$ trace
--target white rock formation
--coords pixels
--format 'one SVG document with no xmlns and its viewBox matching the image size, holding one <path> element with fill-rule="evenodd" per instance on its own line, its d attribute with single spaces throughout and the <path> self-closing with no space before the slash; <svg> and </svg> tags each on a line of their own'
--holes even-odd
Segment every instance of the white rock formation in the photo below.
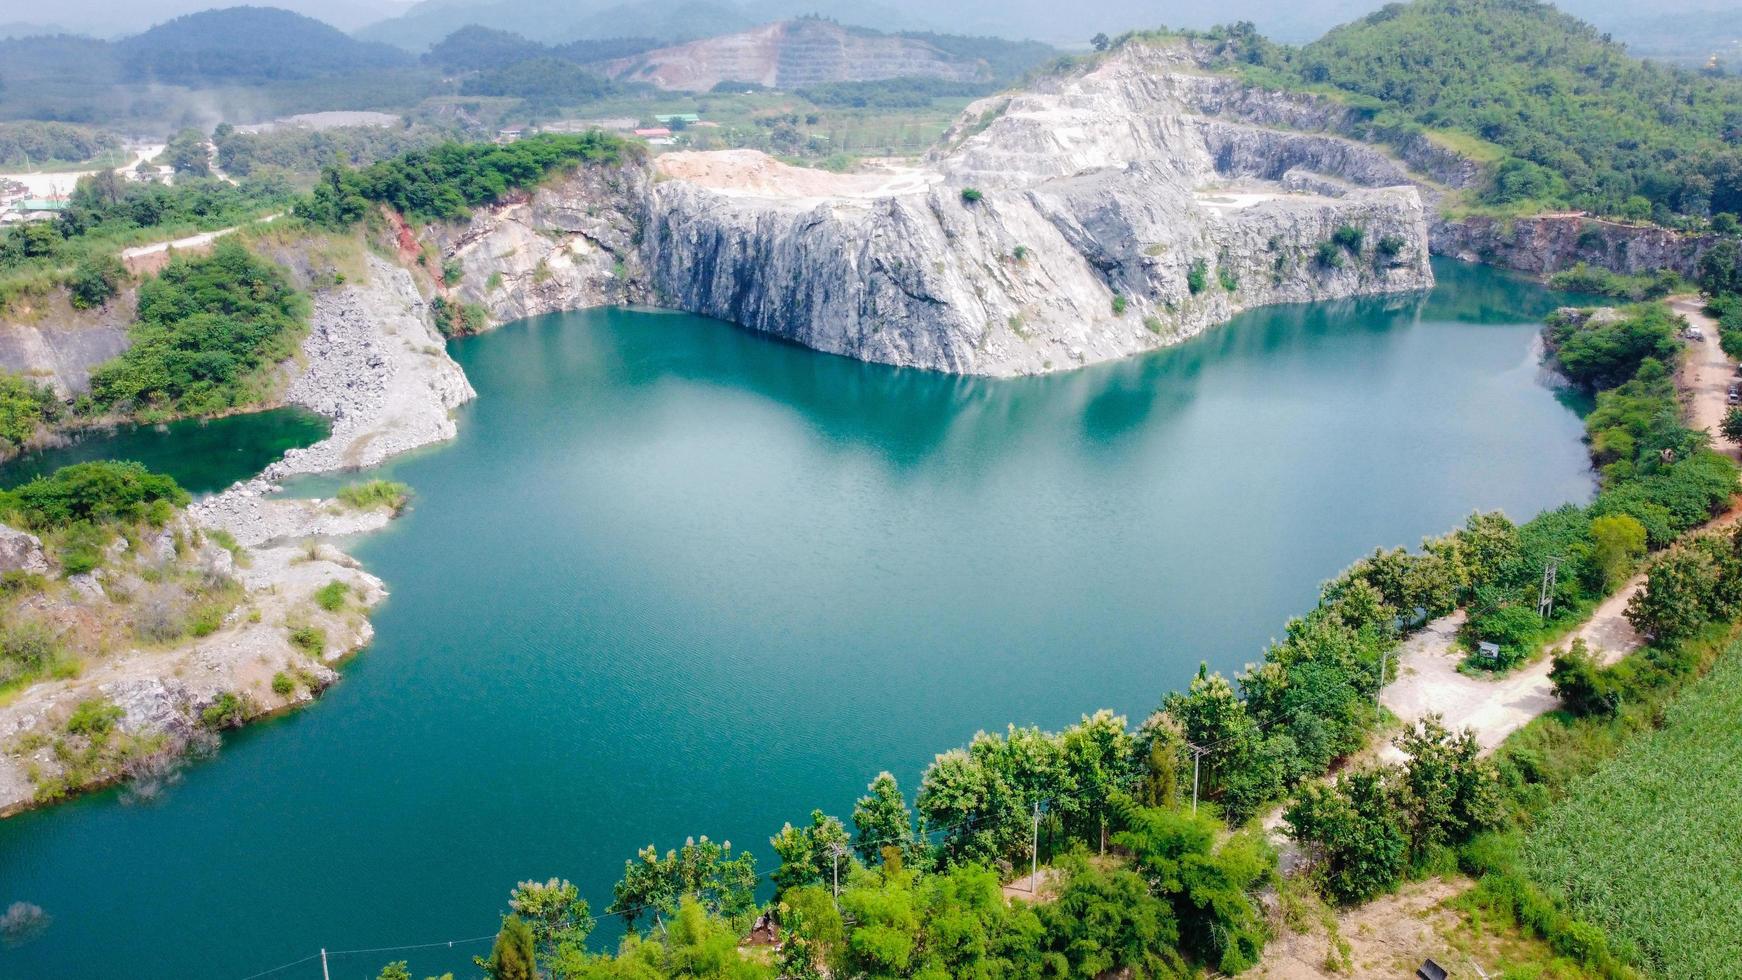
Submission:
<svg viewBox="0 0 1742 980">
<path fill-rule="evenodd" d="M 463 298 L 485 304 L 496 320 L 635 298 L 724 319 L 822 350 L 889 364 L 994 376 L 1040 373 L 1116 358 L 1180 341 L 1253 306 L 1422 288 L 1432 285 L 1423 202 L 1405 167 L 1372 146 L 1331 134 L 1278 127 L 1328 125 L 1316 100 L 1258 92 L 1199 72 L 1184 46 L 1133 43 L 1084 74 L 1044 80 L 1028 90 L 975 103 L 922 167 L 842 176 L 790 167 L 752 151 L 668 154 L 655 159 L 651 182 L 632 169 L 588 173 L 480 217 L 442 243 L 467 271 Z M 1326 246 L 1345 227 L 1361 232 L 1359 247 Z"/>
</svg>

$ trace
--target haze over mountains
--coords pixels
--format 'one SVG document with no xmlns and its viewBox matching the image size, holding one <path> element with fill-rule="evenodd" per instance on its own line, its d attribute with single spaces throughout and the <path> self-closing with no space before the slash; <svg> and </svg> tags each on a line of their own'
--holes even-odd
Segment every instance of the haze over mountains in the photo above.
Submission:
<svg viewBox="0 0 1742 980">
<path fill-rule="evenodd" d="M 1158 26 L 1202 28 L 1238 20 L 1252 20 L 1266 36 L 1285 42 L 1303 42 L 1382 6 L 1377 0 L 1235 0 L 1209 5 L 1186 0 L 1098 0 L 1077 4 L 1038 0 L 961 0 L 948 6 L 921 0 L 539 0 L 282 0 L 277 6 L 313 17 L 361 37 L 421 52 L 459 28 L 471 23 L 519 33 L 553 44 L 585 38 L 646 37 L 669 43 L 725 34 L 811 13 L 847 24 L 889 31 L 912 30 L 1039 40 L 1066 47 L 1083 45 L 1092 34 Z M 1690 54 L 1723 46 L 1742 37 L 1742 5 L 1725 0 L 1566 0 L 1556 5 L 1631 44 L 1642 54 Z M 67 0 L 48 9 L 27 0 L 0 0 L 0 37 L 69 32 L 109 38 L 136 33 L 174 17 L 210 8 L 211 0 L 156 0 L 124 5 L 105 0 Z"/>
</svg>

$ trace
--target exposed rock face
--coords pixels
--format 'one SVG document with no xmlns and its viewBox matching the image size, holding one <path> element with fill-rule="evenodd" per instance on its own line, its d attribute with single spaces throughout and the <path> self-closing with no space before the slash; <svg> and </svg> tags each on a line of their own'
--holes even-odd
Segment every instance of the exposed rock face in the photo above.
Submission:
<svg viewBox="0 0 1742 980">
<path fill-rule="evenodd" d="M 788 167 L 755 152 L 677 153 L 658 157 L 651 182 L 612 172 L 590 173 L 484 216 L 443 243 L 467 270 L 464 297 L 485 303 L 497 320 L 629 298 L 714 316 L 824 350 L 879 362 L 952 372 L 1003 376 L 1061 370 L 1177 342 L 1252 306 L 1430 286 L 1425 209 L 1406 169 L 1383 152 L 1329 133 L 1273 129 L 1240 120 L 1305 119 L 1328 109 L 1288 98 L 1264 110 L 1259 99 L 1197 74 L 1184 48 L 1131 45 L 1086 75 L 1045 81 L 1032 90 L 972 105 L 925 167 L 843 176 Z M 1347 248 L 1328 245 L 1341 228 L 1361 233 Z M 1196 108 L 1238 106 L 1232 118 L 1201 115 Z"/>
<path fill-rule="evenodd" d="M 46 304 L 48 309 L 10 309 L 0 321 L 0 369 L 47 381 L 63 398 L 88 392 L 91 369 L 123 352 L 129 344 L 127 329 L 134 312 L 130 293 L 96 310 L 74 311 L 62 295 L 19 302 Z"/>
<path fill-rule="evenodd" d="M 450 411 L 475 396 L 473 390 L 431 326 L 426 304 L 408 271 L 371 254 L 366 281 L 317 294 L 310 329 L 302 347 L 307 366 L 289 387 L 285 399 L 327 416 L 334 423 L 330 437 L 313 446 L 293 450 L 266 471 L 267 478 L 368 466 L 408 449 L 452 438 L 456 432 Z"/>
<path fill-rule="evenodd" d="M 1479 261 L 1537 274 L 1555 273 L 1581 262 L 1591 266 L 1629 274 L 1649 273 L 1666 268 L 1690 279 L 1696 275 L 1700 259 L 1717 242 L 1715 236 L 1686 234 L 1654 226 L 1624 224 L 1574 215 L 1545 215 L 1507 220 L 1480 217 L 1438 222 L 1432 230 L 1432 249 L 1437 253 L 1469 261 Z"/>
<path fill-rule="evenodd" d="M 552 311 L 643 301 L 646 297 L 645 282 L 635 277 L 640 267 L 634 253 L 650 174 L 641 166 L 583 169 L 562 185 L 478 214 L 469 225 L 459 229 L 437 228 L 438 242 L 445 256 L 459 260 L 464 271 L 458 297 L 484 306 L 498 323 Z"/>
<path fill-rule="evenodd" d="M 17 571 L 40 574 L 46 574 L 51 568 L 39 538 L 24 531 L 0 524 L 0 572 Z"/>
<path fill-rule="evenodd" d="M 649 82 L 662 89 L 706 91 L 723 81 L 750 82 L 774 88 L 792 89 L 827 82 L 870 81 L 901 77 L 923 77 L 972 82 L 987 72 L 980 62 L 958 58 L 917 39 L 852 30 L 811 18 L 769 24 L 744 32 L 695 41 L 609 62 L 604 67 L 606 74 L 623 80 Z"/>
</svg>

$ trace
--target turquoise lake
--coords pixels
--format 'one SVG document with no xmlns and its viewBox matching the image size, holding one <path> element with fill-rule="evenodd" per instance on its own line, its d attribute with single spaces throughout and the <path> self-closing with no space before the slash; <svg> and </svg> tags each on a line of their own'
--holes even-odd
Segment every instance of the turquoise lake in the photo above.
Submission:
<svg viewBox="0 0 1742 980">
<path fill-rule="evenodd" d="M 602 910 L 627 858 L 650 841 L 665 849 L 701 833 L 754 849 L 768 871 L 768 836 L 818 806 L 844 816 L 869 779 L 887 768 L 910 793 L 932 755 L 1006 723 L 1060 726 L 1102 706 L 1140 719 L 1202 663 L 1234 672 L 1314 600 L 1319 583 L 1377 545 L 1413 544 L 1483 508 L 1523 517 L 1594 492 L 1577 412 L 1539 365 L 1539 318 L 1565 298 L 1483 268 L 1443 263 L 1432 294 L 1259 310 L 1170 351 L 1044 378 L 992 382 L 893 369 L 822 355 L 693 316 L 610 310 L 537 318 L 452 345 L 480 397 L 459 412 L 459 438 L 379 468 L 415 488 L 413 507 L 388 530 L 351 545 L 393 593 L 376 614 L 377 639 L 318 705 L 237 734 L 153 803 L 127 804 L 114 791 L 0 822 L 0 904 L 35 902 L 53 918 L 36 940 L 0 951 L 0 978 L 245 977 L 316 953 L 489 936 L 517 879 L 567 876 Z M 387 959 L 409 959 L 415 976 L 468 968 L 476 944 L 333 957 L 333 978 L 372 978 Z M 318 979 L 318 959 L 270 975 Z M 308 480 L 292 490 L 317 493 L 337 481 Z"/>
</svg>

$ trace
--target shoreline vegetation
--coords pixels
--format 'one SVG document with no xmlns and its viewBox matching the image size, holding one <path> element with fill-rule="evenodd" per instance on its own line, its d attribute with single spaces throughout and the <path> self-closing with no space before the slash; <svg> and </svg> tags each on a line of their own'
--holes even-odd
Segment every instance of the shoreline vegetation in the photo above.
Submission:
<svg viewBox="0 0 1742 980">
<path fill-rule="evenodd" d="M 1458 907 L 1545 942 L 1545 954 L 1599 977 L 1631 977 L 1640 948 L 1576 917 L 1522 870 L 1515 856 L 1536 815 L 1566 799 L 1568 783 L 1613 754 L 1625 733 L 1653 728 L 1662 705 L 1724 657 L 1738 613 L 1732 582 L 1742 582 L 1742 536 L 1695 532 L 1727 507 L 1738 488 L 1735 463 L 1710 449 L 1708 435 L 1686 427 L 1667 364 L 1681 356 L 1674 319 L 1660 303 L 1613 311 L 1562 311 L 1545 328 L 1548 351 L 1563 374 L 1596 396 L 1587 431 L 1602 488 L 1590 506 L 1556 508 L 1522 524 L 1486 513 L 1415 551 L 1379 550 L 1324 586 L 1320 603 L 1234 681 L 1204 670 L 1135 729 L 1105 710 L 1057 733 L 1015 726 L 938 755 L 909 802 L 890 773 L 877 775 L 846 821 L 820 811 L 770 838 L 779 867 L 759 874 L 752 857 L 701 837 L 663 854 L 652 844 L 630 859 L 603 915 L 621 915 L 629 931 L 615 955 L 588 952 L 593 908 L 567 880 L 520 883 L 493 949 L 476 963 L 487 977 L 744 977 L 951 975 L 1088 976 L 1119 968 L 1144 976 L 1183 976 L 1205 968 L 1233 974 L 1257 964 L 1266 936 L 1259 893 L 1285 886 L 1258 817 L 1277 804 L 1305 863 L 1305 887 L 1334 903 L 1360 903 L 1415 878 L 1462 871 L 1480 878 Z M 1390 653 L 1409 631 L 1457 608 L 1471 609 L 1471 638 L 1502 638 L 1501 668 L 1535 654 L 1645 565 L 1648 580 L 1630 615 L 1651 645 L 1613 667 L 1596 667 L 1576 648 L 1556 655 L 1555 689 L 1569 707 L 1536 720 L 1487 759 L 1470 733 L 1449 731 L 1433 716 L 1395 736 L 1403 764 L 1354 763 L 1387 725 L 1372 704 Z M 1557 617 L 1544 624 L 1534 605 L 1547 557 L 1561 561 Z M 1045 862 L 1044 886 L 997 893 L 1032 861 Z M 738 947 L 752 926 L 781 945 Z M 759 905 L 754 888 L 765 877 L 775 886 L 774 901 Z M 393 962 L 383 980 L 410 975 Z"/>
<path fill-rule="evenodd" d="M 1415 549 L 1377 549 L 1324 586 L 1319 602 L 1234 679 L 1203 669 L 1138 725 L 1103 711 L 1057 733 L 1013 726 L 938 755 L 909 800 L 889 773 L 877 775 L 846 821 L 821 812 L 770 837 L 780 866 L 763 875 L 749 854 L 702 837 L 662 853 L 652 844 L 629 860 L 602 915 L 622 915 L 629 933 L 614 956 L 590 952 L 593 908 L 563 879 L 520 883 L 482 970 L 491 978 L 826 975 L 1188 976 L 1208 968 L 1234 974 L 1257 964 L 1266 938 L 1263 895 L 1286 887 L 1259 817 L 1277 807 L 1307 862 L 1310 888 L 1336 903 L 1362 902 L 1410 878 L 1455 871 L 1480 876 L 1464 907 L 1543 939 L 1556 954 L 1599 977 L 1679 962 L 1649 927 L 1622 928 L 1592 896 L 1605 871 L 1567 852 L 1566 834 L 1608 816 L 1572 796 L 1589 779 L 1629 784 L 1666 737 L 1637 750 L 1625 739 L 1710 710 L 1710 670 L 1731 671 L 1735 619 L 1742 614 L 1742 534 L 1698 533 L 1737 493 L 1737 467 L 1683 422 L 1673 379 L 1677 323 L 1659 303 L 1556 315 L 1544 335 L 1558 369 L 1596 400 L 1586 431 L 1602 487 L 1591 505 L 1556 508 L 1522 523 L 1485 513 Z M 1554 21 L 1612 76 L 1604 88 L 1638 86 L 1691 109 L 1687 118 L 1644 128 L 1636 156 L 1601 162 L 1561 127 L 1577 164 L 1538 146 L 1536 101 L 1513 119 L 1472 118 L 1454 109 L 1482 79 L 1461 76 L 1430 91 L 1395 91 L 1400 68 L 1373 46 L 1449 5 L 1423 1 L 1415 12 L 1368 19 L 1294 52 L 1237 27 L 1219 34 L 1246 80 L 1286 89 L 1335 92 L 1381 139 L 1435 134 L 1488 165 L 1474 204 L 1500 212 L 1567 206 L 1725 235 L 1700 265 L 1726 350 L 1742 349 L 1742 257 L 1731 212 L 1742 207 L 1733 152 L 1692 138 L 1728 87 L 1616 64 L 1608 44 Z M 420 221 L 453 221 L 576 166 L 618 164 L 644 153 L 640 145 L 592 132 L 578 137 L 537 136 L 505 146 L 447 143 L 358 169 L 331 166 L 302 198 L 269 183 L 190 182 L 184 189 L 136 192 L 109 180 L 82 184 L 69 218 L 27 227 L 0 240 L 0 309 L 63 290 L 75 310 L 105 308 L 132 284 L 111 248 L 142 236 L 236 224 L 289 205 L 299 228 L 342 233 L 373 222 L 384 207 Z M 203 257 L 178 257 L 137 287 L 133 349 L 95 373 L 90 396 L 67 406 L 28 378 L 0 382 L 0 439 L 17 446 L 44 428 L 102 411 L 145 420 L 237 410 L 267 401 L 307 330 L 308 298 L 271 262 L 228 240 Z M 1374 704 L 1399 641 L 1455 608 L 1467 611 L 1474 669 L 1504 670 L 1540 653 L 1644 565 L 1647 581 L 1629 614 L 1651 645 L 1613 666 L 1598 666 L 1576 646 L 1555 656 L 1555 689 L 1567 707 L 1530 723 L 1491 758 L 1433 718 L 1395 735 L 1404 763 L 1379 767 L 1360 762 L 1388 721 Z M 209 529 L 180 544 L 171 527 L 187 500 L 145 472 L 69 468 L 0 497 L 0 512 L 41 533 L 68 581 L 143 550 L 170 531 L 169 554 L 242 562 L 244 546 Z M 55 758 L 63 775 L 39 777 L 49 800 L 129 774 L 164 747 L 125 732 L 121 705 L 79 701 L 52 735 L 21 750 Z M 0 653 L 23 680 L 61 677 L 67 658 L 27 630 L 0 635 Z M 1572 268 L 1558 282 L 1642 301 L 1678 288 L 1670 277 Z M 202 578 L 174 639 L 218 630 L 241 600 Z M 202 728 L 228 728 L 260 712 L 240 694 L 222 691 L 198 708 Z M 284 618 L 282 640 L 318 666 L 332 644 L 313 619 Z M 339 498 L 356 511 L 399 511 L 406 490 L 376 481 Z M 312 610 L 348 613 L 351 587 L 307 583 Z M 1554 73 L 1582 118 L 1602 110 L 1601 94 Z M 1000 886 L 1044 858 L 1028 900 L 1006 901 Z M 319 689 L 286 666 L 268 681 L 285 698 Z M 50 586 L 41 571 L 0 581 L 0 590 L 32 595 Z M 1552 617 L 1537 612 L 1543 567 L 1557 562 Z M 1653 182 L 1652 148 L 1676 157 L 1662 188 Z M 781 942 L 740 954 L 740 939 L 754 929 Z M 1535 21 L 1502 19 L 1510 44 Z M 464 309 L 444 315 L 454 333 L 471 323 Z M 755 897 L 765 876 L 776 890 L 770 906 Z M 388 964 L 382 979 L 410 978 L 404 964 Z"/>
</svg>

